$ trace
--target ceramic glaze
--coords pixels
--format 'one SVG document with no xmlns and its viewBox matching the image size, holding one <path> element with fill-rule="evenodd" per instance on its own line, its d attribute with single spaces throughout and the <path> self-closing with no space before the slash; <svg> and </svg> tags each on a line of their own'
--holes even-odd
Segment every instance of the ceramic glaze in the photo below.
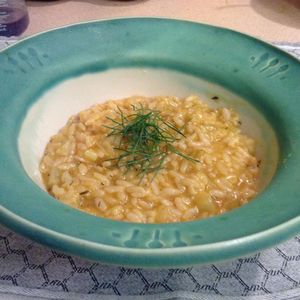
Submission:
<svg viewBox="0 0 300 300">
<path fill-rule="evenodd" d="M 300 194 L 299 183 L 300 157 L 299 110 L 300 88 L 300 63 L 294 58 L 263 42 L 233 31 L 185 21 L 153 18 L 129 18 L 84 23 L 53 30 L 24 40 L 0 53 L 0 134 L 3 144 L 0 148 L 0 221 L 5 225 L 43 244 L 90 259 L 108 263 L 133 266 L 156 267 L 185 266 L 218 261 L 244 255 L 271 246 L 300 232 Z M 244 99 L 248 104 L 235 109 L 254 120 L 262 135 L 263 143 L 267 145 L 265 153 L 274 153 L 274 131 L 278 142 L 279 158 L 275 175 L 265 189 L 250 203 L 223 215 L 197 221 L 171 224 L 137 224 L 101 219 L 73 209 L 55 200 L 39 187 L 30 177 L 36 171 L 38 159 L 45 142 L 53 132 L 62 126 L 66 118 L 85 106 L 104 99 L 108 96 L 125 97 L 124 91 L 118 91 L 127 78 L 119 79 L 116 72 L 124 72 L 124 68 L 133 70 L 128 72 L 128 81 L 137 71 L 152 69 L 149 73 L 152 83 L 154 71 L 164 70 L 166 76 L 160 81 L 153 81 L 163 90 L 181 93 L 210 90 L 211 85 L 206 82 L 213 83 L 213 93 L 227 91 L 237 99 Z M 78 87 L 78 106 L 66 98 L 64 85 L 73 85 L 89 77 L 88 86 L 99 76 L 108 77 L 113 76 L 106 93 L 101 95 Z M 157 92 L 142 85 L 143 79 L 142 74 L 137 81 L 141 86 L 137 92 Z M 179 73 L 180 85 L 174 84 L 173 72 Z M 66 110 L 55 110 L 55 101 L 59 101 Z M 52 110 L 51 121 L 43 109 Z M 249 116 L 252 108 L 260 113 Z M 100 81 L 93 82 L 101 89 Z M 46 118 L 43 122 L 41 116 Z"/>
</svg>

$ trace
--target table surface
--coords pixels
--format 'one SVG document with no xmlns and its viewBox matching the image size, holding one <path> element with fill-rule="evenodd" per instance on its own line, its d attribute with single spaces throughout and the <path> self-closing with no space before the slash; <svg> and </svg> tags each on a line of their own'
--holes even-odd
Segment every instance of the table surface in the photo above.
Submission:
<svg viewBox="0 0 300 300">
<path fill-rule="evenodd" d="M 27 1 L 30 18 L 30 24 L 24 35 L 31 35 L 41 31 L 68 24 L 90 20 L 109 18 L 133 16 L 144 16 L 165 17 L 185 19 L 229 28 L 243 32 L 267 41 L 279 41 L 300 42 L 300 0 L 183 0 L 76 0 L 60 0 L 58 1 Z"/>
</svg>

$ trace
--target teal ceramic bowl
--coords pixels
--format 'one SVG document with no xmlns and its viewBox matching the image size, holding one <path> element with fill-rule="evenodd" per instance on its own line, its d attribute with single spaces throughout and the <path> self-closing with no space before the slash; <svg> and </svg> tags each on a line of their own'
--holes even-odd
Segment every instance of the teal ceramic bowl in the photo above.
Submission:
<svg viewBox="0 0 300 300">
<path fill-rule="evenodd" d="M 0 221 L 10 228 L 41 243 L 82 257 L 107 263 L 133 266 L 156 267 L 184 266 L 219 261 L 243 255 L 271 246 L 300 232 L 300 221 L 300 64 L 296 59 L 263 42 L 233 31 L 185 21 L 149 18 L 131 18 L 85 23 L 53 30 L 24 40 L 0 53 L 0 133 L 2 144 L 0 148 Z M 218 96 L 220 105 L 228 105 L 238 110 L 247 125 L 244 129 L 258 140 L 258 154 L 263 159 L 259 195 L 250 203 L 223 215 L 193 222 L 169 224 L 140 224 L 119 222 L 95 217 L 71 208 L 55 200 L 43 190 L 38 171 L 38 163 L 46 142 L 66 121 L 69 116 L 90 105 L 111 98 L 122 98 L 135 94 L 184 96 L 197 93 L 207 102 L 211 97 Z"/>
</svg>

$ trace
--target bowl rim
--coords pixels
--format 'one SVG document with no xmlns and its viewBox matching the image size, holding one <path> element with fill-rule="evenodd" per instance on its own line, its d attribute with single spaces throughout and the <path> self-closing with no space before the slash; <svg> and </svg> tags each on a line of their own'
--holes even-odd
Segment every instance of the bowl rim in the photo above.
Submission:
<svg viewBox="0 0 300 300">
<path fill-rule="evenodd" d="M 178 247 L 169 247 L 156 249 L 152 248 L 148 249 L 139 247 L 135 248 L 108 245 L 64 234 L 32 222 L 11 211 L 4 206 L 0 205 L 0 210 L 1 222 L 19 232 L 43 243 L 75 254 L 79 254 L 88 258 L 100 257 L 100 251 L 115 252 L 115 256 L 124 253 L 131 255 L 130 259 L 126 262 L 114 257 L 115 261 L 120 264 L 150 266 L 146 259 L 149 258 L 152 266 L 164 266 L 165 264 L 160 257 L 156 260 L 158 254 L 162 256 L 173 254 L 180 256 L 187 252 L 192 256 L 193 263 L 206 262 L 235 257 L 237 255 L 245 254 L 251 252 L 270 246 L 296 234 L 300 231 L 300 217 L 299 215 L 271 228 L 254 233 L 250 235 L 240 237 L 236 239 L 225 240 L 219 242 Z M 299 61 L 288 54 L 260 40 L 236 31 L 220 27 L 180 19 L 176 19 L 152 17 L 125 17 L 123 18 L 118 18 L 88 21 L 64 26 L 41 32 L 26 38 L 13 45 L 6 48 L 0 52 L 0 59 L 2 54 L 32 41 L 37 37 L 42 37 L 46 34 L 56 32 L 65 29 L 75 28 L 77 26 L 81 26 L 101 24 L 108 22 L 117 21 L 129 22 L 132 20 L 138 20 L 144 22 L 151 20 L 162 21 L 190 24 L 194 26 L 204 27 L 228 32 L 264 46 L 270 48 L 277 52 L 299 64 Z M 127 223 L 131 226 L 141 228 L 146 227 L 151 228 L 152 232 L 161 227 L 170 227 L 174 224 L 148 224 L 140 226 L 134 223 Z M 77 244 L 84 244 L 85 251 L 74 250 L 72 245 Z M 215 257 L 215 253 L 225 249 L 227 252 L 219 257 Z M 172 265 L 183 265 L 182 261 L 172 263 L 169 259 L 167 264 Z M 86 249 L 98 252 L 98 255 L 85 253 Z M 117 224 L 122 223 L 117 221 L 108 221 L 109 224 Z M 115 263 L 106 257 L 104 261 L 110 263 Z M 186 223 L 198 223 L 203 221 L 185 222 Z M 64 241 L 65 245 L 60 244 Z M 75 209 L 68 208 L 72 211 Z"/>
<path fill-rule="evenodd" d="M 237 257 L 236 253 L 237 251 L 242 255 L 246 255 L 257 251 L 262 250 L 281 242 L 298 234 L 299 230 L 300 216 L 290 220 L 273 228 L 257 233 L 237 239 L 202 245 L 195 245 L 184 247 L 151 249 L 135 248 L 128 248 L 101 244 L 59 233 L 31 222 L 14 214 L 7 210 L 0 207 L 0 214 L 4 219 L 4 224 L 9 228 L 30 238 L 35 241 L 45 245 L 84 258 L 94 260 L 99 260 L 109 265 L 119 265 L 131 267 L 156 268 L 185 267 L 208 263 L 223 262 Z M 179 257 L 188 253 L 192 257 L 192 261 L 184 262 L 179 262 L 173 261 L 172 257 Z M 79 253 L 78 249 L 73 250 L 76 244 L 84 244 L 85 252 Z M 157 255 L 166 262 L 157 262 Z M 245 245 L 252 245 L 251 250 L 245 249 Z M 219 256 L 219 251 L 226 251 L 225 255 Z M 126 255 L 127 260 L 123 260 L 122 255 Z M 100 259 L 99 254 L 105 258 Z M 52 242 L 47 242 L 49 238 Z M 85 253 L 88 249 L 89 253 Z M 217 257 L 213 256 L 217 253 Z M 288 230 L 291 228 L 295 230 Z"/>
</svg>

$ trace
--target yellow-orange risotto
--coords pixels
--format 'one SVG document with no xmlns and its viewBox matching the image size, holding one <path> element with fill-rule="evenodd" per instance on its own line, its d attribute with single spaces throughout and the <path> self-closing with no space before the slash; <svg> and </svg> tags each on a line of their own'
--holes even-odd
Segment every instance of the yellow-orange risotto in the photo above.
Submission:
<svg viewBox="0 0 300 300">
<path fill-rule="evenodd" d="M 158 97 L 148 98 L 136 96 L 120 100 L 113 100 L 94 106 L 71 117 L 65 126 L 49 140 L 40 164 L 40 170 L 47 191 L 56 198 L 66 204 L 91 214 L 110 219 L 142 223 L 159 223 L 188 221 L 220 214 L 244 204 L 256 195 L 259 169 L 258 161 L 255 155 L 255 143 L 253 139 L 241 133 L 239 115 L 231 109 L 225 108 L 212 109 L 196 96 L 190 96 L 184 99 L 173 97 Z M 113 129 L 123 123 L 122 118 L 129 118 L 139 106 L 146 112 L 153 111 L 159 112 L 166 128 L 173 133 L 172 151 L 165 150 L 165 155 L 160 167 L 148 172 L 141 172 L 137 164 L 130 168 L 120 160 L 116 159 L 126 152 L 120 144 L 120 137 L 116 134 L 112 134 Z"/>
</svg>

